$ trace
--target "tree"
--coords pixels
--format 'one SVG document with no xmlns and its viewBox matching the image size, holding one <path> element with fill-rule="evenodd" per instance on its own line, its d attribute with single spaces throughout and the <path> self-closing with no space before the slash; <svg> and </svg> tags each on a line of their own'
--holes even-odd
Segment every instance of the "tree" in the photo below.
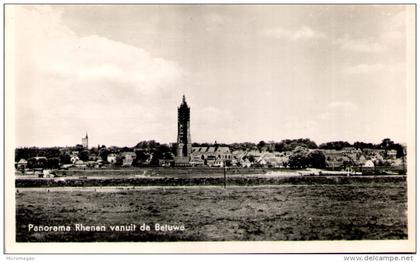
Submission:
<svg viewBox="0 0 420 262">
<path fill-rule="evenodd" d="M 125 146 L 126 147 L 122 147 L 121 150 L 123 152 L 132 152 L 133 151 L 132 148 L 129 148 Z"/>
<path fill-rule="evenodd" d="M 307 138 L 301 138 L 297 139 L 285 139 L 278 143 L 275 143 L 274 146 L 275 150 L 279 152 L 292 151 L 297 147 L 303 147 L 311 149 L 315 149 L 318 148 L 317 144 L 313 141 Z"/>
<path fill-rule="evenodd" d="M 309 151 L 306 147 L 298 146 L 293 150 L 292 154 L 289 158 L 289 162 L 288 165 L 292 168 L 304 168 L 308 166 L 308 157 Z"/>
<path fill-rule="evenodd" d="M 332 141 L 334 142 L 329 142 L 321 144 L 319 147 L 321 149 L 328 149 L 337 150 L 341 150 L 345 147 L 349 147 L 352 145 L 346 141 Z"/>
<path fill-rule="evenodd" d="M 397 151 L 397 158 L 403 157 L 404 155 L 404 147 L 400 144 L 395 142 L 388 138 L 386 138 L 382 140 L 382 142 L 378 145 L 376 146 L 379 148 L 384 149 L 388 151 L 388 150 L 392 150 L 392 149 Z"/>
<path fill-rule="evenodd" d="M 174 155 L 170 152 L 165 152 L 163 156 L 163 159 L 169 160 L 173 160 L 174 159 Z"/>
<path fill-rule="evenodd" d="M 404 155 L 404 147 L 400 144 L 397 143 L 393 145 L 392 148 L 393 150 L 394 148 L 397 152 L 397 153 L 396 157 L 399 158 L 403 157 Z"/>
<path fill-rule="evenodd" d="M 383 139 L 381 143 L 379 145 L 380 148 L 384 149 L 388 149 L 395 144 L 394 143 L 390 138 L 386 138 L 384 139 Z"/>
<path fill-rule="evenodd" d="M 117 155 L 116 158 L 116 163 L 115 161 L 114 166 L 122 166 L 124 157 L 120 156 L 121 155 Z"/>
<path fill-rule="evenodd" d="M 47 159 L 46 167 L 52 169 L 57 169 L 59 168 L 60 160 L 59 158 L 55 157 Z"/>
<path fill-rule="evenodd" d="M 30 168 L 46 168 L 47 166 L 48 160 L 45 158 L 30 158 L 29 160 L 28 158 L 28 163 L 27 167 Z"/>
<path fill-rule="evenodd" d="M 138 143 L 134 148 L 141 149 L 148 151 L 154 151 L 160 144 L 154 140 L 150 140 L 148 141 L 142 141 Z"/>
<path fill-rule="evenodd" d="M 87 150 L 83 150 L 79 152 L 79 159 L 85 162 L 89 160 L 89 151 Z"/>
<path fill-rule="evenodd" d="M 266 145 L 267 144 L 263 141 L 260 141 L 257 145 L 258 149 L 261 151 Z"/>
<path fill-rule="evenodd" d="M 172 155 L 171 152 L 171 150 L 169 146 L 165 144 L 161 144 L 160 146 L 159 144 L 153 152 L 153 156 L 151 162 L 151 164 L 155 166 L 159 165 L 159 160 L 162 159 L 167 159 L 168 156 Z"/>
<path fill-rule="evenodd" d="M 25 159 L 27 160 L 34 157 L 41 156 L 48 157 L 46 158 L 59 157 L 60 155 L 60 149 L 56 147 L 47 148 L 29 147 L 31 148 L 25 147 L 23 148 L 17 148 L 15 151 L 15 161 L 17 162 L 21 159 Z"/>
<path fill-rule="evenodd" d="M 356 142 L 353 144 L 353 148 L 354 147 L 358 149 L 362 149 L 362 150 L 366 148 L 371 149 L 373 149 L 375 147 L 372 143 Z"/>
<path fill-rule="evenodd" d="M 257 149 L 257 145 L 254 143 L 248 142 L 245 142 L 241 143 L 234 143 L 228 146 L 233 150 L 248 150 Z"/>
<path fill-rule="evenodd" d="M 69 155 L 66 153 L 62 153 L 61 155 L 60 153 L 59 159 L 61 164 L 69 164 L 71 163 L 71 159 L 70 155 Z"/>
<path fill-rule="evenodd" d="M 106 148 L 102 148 L 99 150 L 99 154 L 100 158 L 104 161 L 107 161 L 107 157 L 110 153 L 110 151 Z"/>
<path fill-rule="evenodd" d="M 137 150 L 135 151 L 136 155 L 136 161 L 135 165 L 137 166 L 141 166 L 149 157 L 150 156 L 145 153 L 146 152 L 139 150 Z"/>
<path fill-rule="evenodd" d="M 76 152 L 77 151 L 80 151 L 84 149 L 83 145 L 79 144 L 78 143 L 75 147 Z"/>
<path fill-rule="evenodd" d="M 284 143 L 282 142 L 278 143 L 275 143 L 274 148 L 275 146 L 275 151 L 281 152 L 285 151 L 284 148 Z"/>
<path fill-rule="evenodd" d="M 307 161 L 308 165 L 314 168 L 325 168 L 326 166 L 326 161 L 325 156 L 323 152 L 319 150 L 313 150 L 315 151 L 310 152 L 307 157 L 308 157 Z"/>
<path fill-rule="evenodd" d="M 171 145 L 170 143 L 170 152 L 175 155 L 177 154 L 177 144 L 176 143 L 172 143 Z"/>
<path fill-rule="evenodd" d="M 208 143 L 195 143 L 197 142 L 191 144 L 193 145 L 191 146 L 196 147 L 208 147 L 211 145 Z"/>
<path fill-rule="evenodd" d="M 326 164 L 326 160 L 325 156 L 322 151 L 318 150 L 311 150 L 307 148 L 302 146 L 298 146 L 293 150 L 292 154 L 289 158 L 289 163 L 288 163 L 291 168 L 303 168 L 307 167 L 320 168 L 325 168 Z"/>
</svg>

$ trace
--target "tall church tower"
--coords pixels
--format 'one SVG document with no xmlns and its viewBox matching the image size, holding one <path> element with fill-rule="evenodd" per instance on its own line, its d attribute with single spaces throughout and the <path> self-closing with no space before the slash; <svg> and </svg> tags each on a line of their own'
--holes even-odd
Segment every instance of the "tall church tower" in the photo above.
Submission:
<svg viewBox="0 0 420 262">
<path fill-rule="evenodd" d="M 88 135 L 86 132 L 86 137 L 84 138 L 82 138 L 82 146 L 87 149 L 88 149 Z"/>
<path fill-rule="evenodd" d="M 192 147 L 191 145 L 190 126 L 190 109 L 187 104 L 185 98 L 184 94 L 181 105 L 178 108 L 178 126 L 177 149 L 177 153 L 175 161 L 175 165 L 180 166 L 188 166 L 189 164 Z"/>
</svg>

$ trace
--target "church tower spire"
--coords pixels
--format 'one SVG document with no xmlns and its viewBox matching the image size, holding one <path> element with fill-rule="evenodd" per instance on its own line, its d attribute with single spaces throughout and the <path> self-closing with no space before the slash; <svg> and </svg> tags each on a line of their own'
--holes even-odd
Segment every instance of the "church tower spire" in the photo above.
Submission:
<svg viewBox="0 0 420 262">
<path fill-rule="evenodd" d="M 178 166 L 188 166 L 190 161 L 190 157 L 192 149 L 191 141 L 190 128 L 190 109 L 187 104 L 185 97 L 185 95 L 183 95 L 181 104 L 178 108 L 178 125 L 177 148 L 177 153 L 175 163 Z"/>
<path fill-rule="evenodd" d="M 82 146 L 87 149 L 89 149 L 88 144 L 88 134 L 86 131 L 86 135 L 83 139 L 82 137 Z"/>
</svg>

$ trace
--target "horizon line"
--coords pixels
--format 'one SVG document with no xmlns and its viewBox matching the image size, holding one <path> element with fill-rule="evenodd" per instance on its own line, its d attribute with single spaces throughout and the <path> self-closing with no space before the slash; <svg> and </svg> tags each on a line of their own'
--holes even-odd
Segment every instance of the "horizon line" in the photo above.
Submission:
<svg viewBox="0 0 420 262">
<path fill-rule="evenodd" d="M 346 140 L 331 140 L 324 142 L 318 142 L 309 138 L 285 138 L 277 141 L 275 140 L 260 140 L 256 142 L 252 141 L 247 141 L 225 142 L 219 142 L 216 140 L 212 142 L 207 142 L 199 141 L 190 143 L 192 144 L 196 143 L 201 144 L 207 143 L 205 144 L 214 145 L 216 141 L 218 145 L 219 144 L 225 144 L 229 145 L 239 143 L 237 144 L 244 143 L 252 143 L 257 144 L 262 141 L 266 143 L 274 142 L 275 143 L 279 143 L 285 140 L 289 140 L 308 139 L 313 142 L 318 146 L 331 142 L 346 142 L 350 144 L 353 144 L 357 142 L 366 143 L 379 144 L 371 141 L 361 140 L 356 140 L 353 142 Z M 82 143 L 77 143 L 73 145 L 50 145 L 52 146 L 45 145 L 39 146 L 41 145 L 23 145 L 15 146 L 15 148 L 29 148 L 33 147 L 42 148 L 52 148 L 56 147 L 61 148 L 70 147 L 74 147 L 78 145 L 82 145 Z M 98 146 L 115 147 L 120 147 L 120 148 L 124 147 L 133 148 L 137 145 L 116 145 L 110 144 L 100 143 L 95 146 L 91 146 L 88 148 L 94 148 Z M 165 144 L 169 145 L 178 143 L 176 142 L 163 142 L 153 139 L 144 139 L 146 140 L 141 140 L 137 143 L 145 141 L 154 141 L 160 144 Z M 387 138 L 391 139 L 395 143 L 404 145 L 408 144 L 404 141 L 405 142 L 400 141 L 396 141 L 389 137 L 385 137 L 379 140 L 381 141 Z"/>
</svg>

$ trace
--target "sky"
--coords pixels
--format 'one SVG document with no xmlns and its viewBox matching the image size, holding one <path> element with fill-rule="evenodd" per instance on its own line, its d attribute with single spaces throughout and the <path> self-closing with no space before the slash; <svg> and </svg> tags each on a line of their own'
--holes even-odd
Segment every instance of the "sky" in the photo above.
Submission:
<svg viewBox="0 0 420 262">
<path fill-rule="evenodd" d="M 193 142 L 212 142 L 227 143 L 238 142 L 279 141 L 283 139 L 308 138 L 318 143 L 341 140 L 352 142 L 361 141 L 378 143 L 384 138 L 390 138 L 397 142 L 405 142 L 407 127 L 407 54 L 407 38 L 411 27 L 408 12 L 414 6 L 382 5 L 115 5 L 37 5 L 6 6 L 6 38 L 12 38 L 14 46 L 5 53 L 13 57 L 14 86 L 10 87 L 15 93 L 15 126 L 16 146 L 62 146 L 80 144 L 87 131 L 90 146 L 102 145 L 133 146 L 140 141 L 153 139 L 163 143 L 177 142 L 177 109 L 184 93 L 191 110 L 191 136 Z"/>
</svg>

